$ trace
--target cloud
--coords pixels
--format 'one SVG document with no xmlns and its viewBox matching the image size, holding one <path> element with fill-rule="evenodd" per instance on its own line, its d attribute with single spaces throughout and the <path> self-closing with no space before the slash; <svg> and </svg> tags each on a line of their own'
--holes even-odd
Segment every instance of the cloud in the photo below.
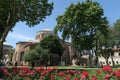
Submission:
<svg viewBox="0 0 120 80">
<path fill-rule="evenodd" d="M 28 36 L 26 36 L 22 34 L 17 33 L 13 32 L 15 33 L 9 33 L 8 37 L 11 38 L 13 38 L 20 41 L 24 41 L 33 40 L 33 38 Z"/>
</svg>

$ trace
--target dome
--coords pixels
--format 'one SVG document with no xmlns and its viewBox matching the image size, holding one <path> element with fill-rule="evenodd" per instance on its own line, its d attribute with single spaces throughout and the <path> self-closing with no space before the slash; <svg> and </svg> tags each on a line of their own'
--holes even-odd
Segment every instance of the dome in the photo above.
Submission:
<svg viewBox="0 0 120 80">
<path fill-rule="evenodd" d="M 49 33 L 54 34 L 54 31 L 50 29 L 43 29 L 39 31 L 38 30 L 37 34 L 44 33 Z"/>
<path fill-rule="evenodd" d="M 7 50 L 12 49 L 14 48 L 9 44 L 9 43 L 5 41 L 4 43 L 3 41 L 3 49 L 9 49 Z"/>
<path fill-rule="evenodd" d="M 37 40 L 30 40 L 27 42 L 38 43 L 40 42 Z"/>
<path fill-rule="evenodd" d="M 8 42 L 4 41 L 6 42 L 3 42 L 3 45 L 11 46 Z"/>
<path fill-rule="evenodd" d="M 40 31 L 52 31 L 54 30 L 48 29 L 43 29 Z"/>
</svg>

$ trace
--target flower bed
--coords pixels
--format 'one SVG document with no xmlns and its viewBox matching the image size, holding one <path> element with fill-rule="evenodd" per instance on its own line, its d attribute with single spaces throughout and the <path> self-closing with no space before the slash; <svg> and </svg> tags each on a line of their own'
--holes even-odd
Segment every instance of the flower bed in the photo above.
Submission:
<svg viewBox="0 0 120 80">
<path fill-rule="evenodd" d="M 10 68 L 4 67 L 0 69 L 2 70 L 4 75 L 3 78 L 5 80 L 120 80 L 120 70 L 119 68 L 115 70 L 114 70 L 109 66 L 103 66 L 102 69 L 97 69 L 92 71 L 92 73 L 88 71 L 82 70 L 84 71 L 78 70 L 74 70 L 76 69 L 72 70 L 70 69 L 66 70 L 62 70 L 62 71 L 57 68 L 54 68 L 56 67 L 46 69 L 42 67 L 39 67 L 35 69 L 30 69 L 26 67 L 19 67 L 21 68 L 14 67 Z"/>
</svg>

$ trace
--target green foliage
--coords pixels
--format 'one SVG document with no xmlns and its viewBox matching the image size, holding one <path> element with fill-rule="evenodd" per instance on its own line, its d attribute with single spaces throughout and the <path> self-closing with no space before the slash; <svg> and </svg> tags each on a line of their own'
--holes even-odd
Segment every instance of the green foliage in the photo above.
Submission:
<svg viewBox="0 0 120 80">
<path fill-rule="evenodd" d="M 9 25 L 7 24 L 6 24 L 8 19 L 9 23 L 10 24 L 14 22 L 15 23 L 19 21 L 25 21 L 27 25 L 32 26 L 33 26 L 40 23 L 40 21 L 44 21 L 45 16 L 50 15 L 53 8 L 53 4 L 52 3 L 48 3 L 48 0 L 3 0 L 5 1 L 0 1 L 0 18 L 1 16 L 0 22 L 1 20 L 0 24 L 2 21 L 3 26 L 6 27 L 6 25 Z"/>
<path fill-rule="evenodd" d="M 98 43 L 99 46 L 105 46 L 106 48 L 111 47 L 113 47 L 115 45 L 119 45 L 120 43 L 120 35 L 119 37 L 120 33 L 120 19 L 118 19 L 114 24 L 113 26 L 108 28 L 108 32 L 106 37 L 106 35 L 102 35 L 102 34 L 99 36 Z"/>
<path fill-rule="evenodd" d="M 17 22 L 22 21 L 22 22 L 25 21 L 28 26 L 33 26 L 38 24 L 42 21 L 44 21 L 45 17 L 51 14 L 53 7 L 53 3 L 48 3 L 47 0 L 3 0 L 5 1 L 0 1 L 0 31 L 1 29 L 0 36 L 1 39 L 2 35 L 5 31 L 5 29 L 9 28 L 8 31 L 12 29 L 15 25 Z"/>
<path fill-rule="evenodd" d="M 26 22 L 27 25 L 31 27 L 32 26 L 34 26 L 40 23 L 41 22 L 43 22 L 47 15 L 48 17 L 52 12 L 53 7 L 53 3 L 48 3 L 48 0 L 3 0 L 5 1 L 1 0 L 0 1 L 0 31 L 1 29 L 0 34 L 0 54 L 2 54 L 2 49 L 3 45 L 2 45 L 5 40 L 5 39 L 7 36 L 9 31 L 12 30 L 13 27 L 15 27 L 16 23 L 20 21 L 25 22 Z"/>
<path fill-rule="evenodd" d="M 88 50 L 92 49 L 93 45 L 94 47 L 94 42 L 96 39 L 96 37 L 95 37 L 98 31 L 103 32 L 105 32 L 107 27 L 108 22 L 106 18 L 106 17 L 103 16 L 103 10 L 101 6 L 96 2 L 93 2 L 88 1 L 84 2 L 81 3 L 79 2 L 76 4 L 71 4 L 66 10 L 63 15 L 58 16 L 56 20 L 57 20 L 57 24 L 54 30 L 55 30 L 56 33 L 60 31 L 61 33 L 62 31 L 62 35 L 63 39 L 71 39 L 72 42 L 77 49 L 81 51 L 84 50 L 88 49 Z"/>
<path fill-rule="evenodd" d="M 40 41 L 40 46 L 44 49 L 48 49 L 49 50 L 51 54 L 59 54 L 57 55 L 62 56 L 64 48 L 63 47 L 61 43 L 59 38 L 57 36 L 53 35 L 49 35 L 45 37 Z"/>
<path fill-rule="evenodd" d="M 13 56 L 14 51 L 12 50 L 10 51 L 9 52 L 8 57 L 10 58 L 14 57 Z"/>
<path fill-rule="evenodd" d="M 116 24 L 115 22 L 114 25 L 115 30 L 120 31 L 120 19 L 116 20 Z"/>
<path fill-rule="evenodd" d="M 113 35 L 114 33 L 115 44 L 119 45 L 118 44 L 120 45 L 120 19 L 119 19 L 117 20 L 116 21 L 116 22 L 113 27 L 114 28 L 114 32 Z"/>
<path fill-rule="evenodd" d="M 23 58 L 26 62 L 30 62 L 30 63 L 38 61 L 44 64 L 46 64 L 47 61 L 48 63 L 50 53 L 49 52 L 48 50 L 45 50 L 40 47 L 41 46 L 36 46 L 35 48 L 29 51 L 24 54 Z"/>
</svg>

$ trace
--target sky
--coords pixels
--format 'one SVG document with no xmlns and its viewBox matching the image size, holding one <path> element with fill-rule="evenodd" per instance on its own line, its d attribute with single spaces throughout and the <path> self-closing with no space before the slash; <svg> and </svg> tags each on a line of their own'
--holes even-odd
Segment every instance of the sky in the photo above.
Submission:
<svg viewBox="0 0 120 80">
<path fill-rule="evenodd" d="M 72 3 L 76 4 L 75 3 L 84 1 L 86 0 L 48 0 L 49 2 L 53 2 L 54 4 L 54 8 L 51 15 L 46 17 L 45 21 L 33 27 L 29 28 L 25 23 L 26 22 L 18 22 L 13 29 L 13 30 L 11 33 L 10 31 L 6 39 L 6 40 L 9 44 L 15 48 L 17 42 L 22 41 L 26 41 L 35 39 L 36 33 L 41 30 L 44 29 L 51 29 L 53 30 L 57 23 L 56 21 L 56 17 L 59 15 L 62 15 L 65 11 L 67 7 L 70 7 L 68 6 Z M 120 18 L 120 0 L 91 0 L 93 1 L 97 1 L 104 10 L 104 16 L 106 16 L 108 20 L 110 25 L 113 25 L 116 21 L 116 20 Z"/>
</svg>

